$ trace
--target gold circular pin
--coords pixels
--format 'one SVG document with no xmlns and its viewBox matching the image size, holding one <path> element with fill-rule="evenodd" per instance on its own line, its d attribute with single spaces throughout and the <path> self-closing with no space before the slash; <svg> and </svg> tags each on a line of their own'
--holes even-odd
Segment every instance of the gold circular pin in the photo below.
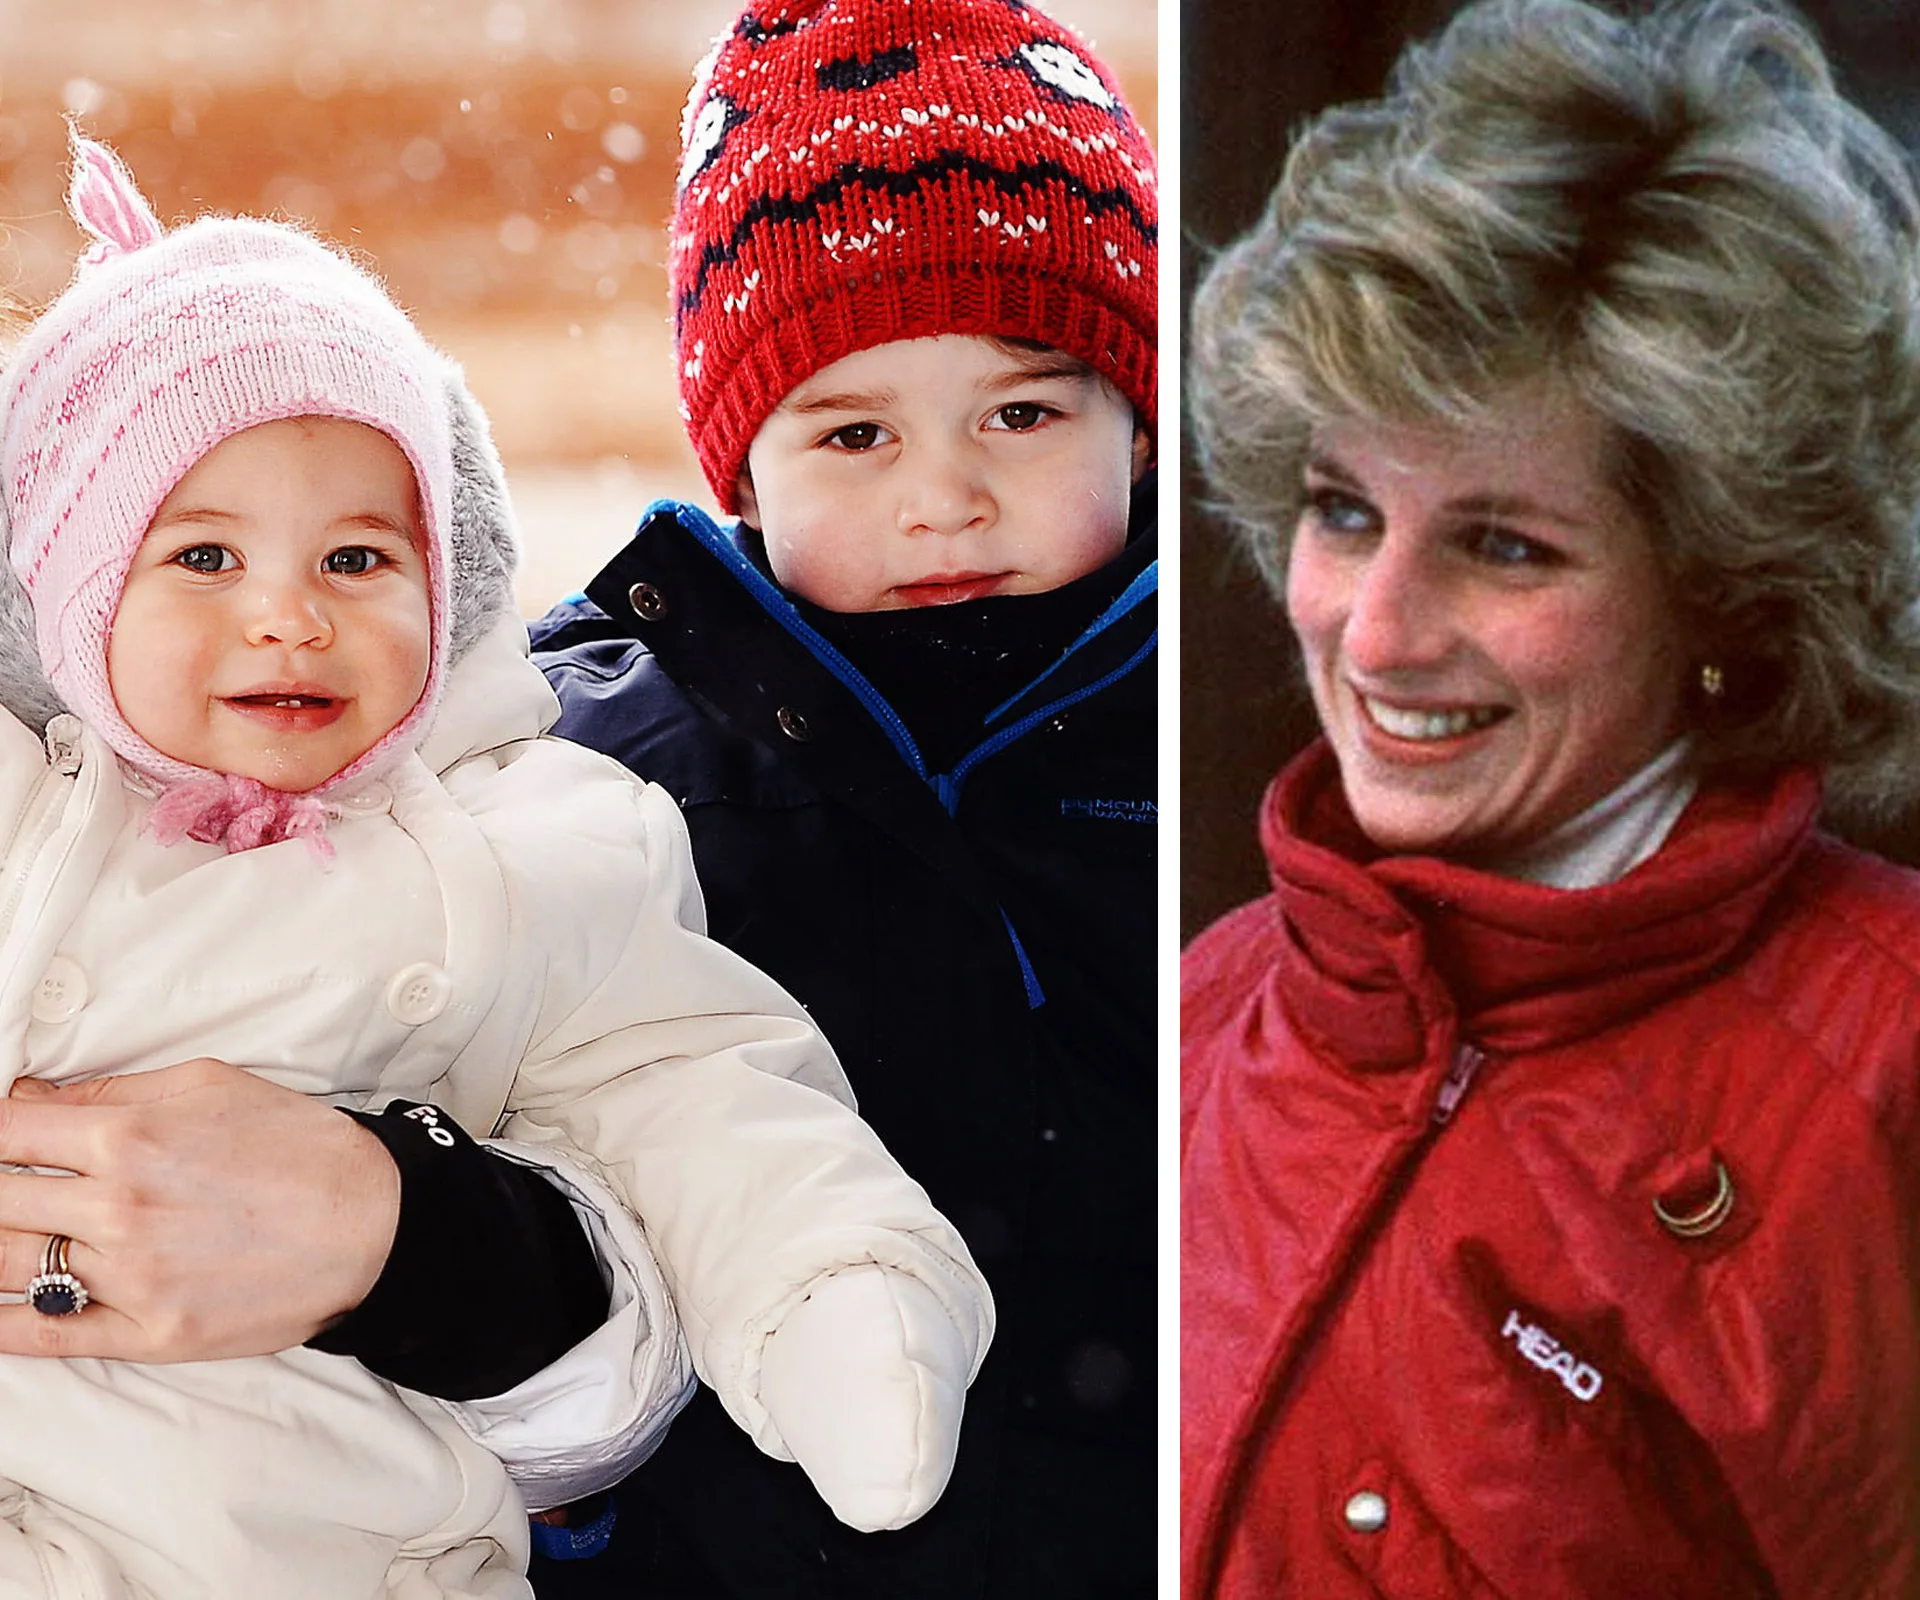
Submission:
<svg viewBox="0 0 1920 1600">
<path fill-rule="evenodd" d="M 1714 1164 L 1716 1179 L 1716 1191 L 1710 1200 L 1694 1211 L 1677 1214 L 1667 1209 L 1657 1195 L 1653 1198 L 1652 1205 L 1658 1220 L 1671 1233 L 1680 1238 L 1693 1239 L 1709 1235 L 1723 1225 L 1732 1212 L 1735 1198 L 1734 1185 L 1726 1165 L 1716 1158 Z"/>
</svg>

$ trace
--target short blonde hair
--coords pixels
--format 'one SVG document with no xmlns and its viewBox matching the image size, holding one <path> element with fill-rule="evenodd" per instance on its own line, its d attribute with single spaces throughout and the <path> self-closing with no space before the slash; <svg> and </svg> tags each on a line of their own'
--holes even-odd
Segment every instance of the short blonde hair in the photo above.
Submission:
<svg viewBox="0 0 1920 1600">
<path fill-rule="evenodd" d="M 1701 661 L 1722 665 L 1729 693 L 1700 716 L 1699 745 L 1711 768 L 1753 774 L 1802 760 L 1824 766 L 1836 815 L 1869 822 L 1902 807 L 1920 769 L 1920 208 L 1904 156 L 1879 128 L 1836 93 L 1821 49 L 1796 17 L 1763 0 L 1690 0 L 1626 20 L 1578 0 L 1482 0 L 1399 62 L 1385 99 L 1326 112 L 1298 135 L 1262 220 L 1210 264 L 1193 305 L 1188 400 L 1193 440 L 1221 505 L 1276 590 L 1281 584 L 1311 430 L 1333 417 L 1468 424 L 1510 386 L 1547 373 L 1612 425 L 1614 479 L 1652 533 Z"/>
</svg>

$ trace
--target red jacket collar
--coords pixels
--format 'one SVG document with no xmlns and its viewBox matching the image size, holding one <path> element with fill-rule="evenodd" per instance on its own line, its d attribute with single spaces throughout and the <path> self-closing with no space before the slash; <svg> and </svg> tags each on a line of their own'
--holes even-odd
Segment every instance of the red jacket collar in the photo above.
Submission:
<svg viewBox="0 0 1920 1600">
<path fill-rule="evenodd" d="M 1815 828 L 1822 798 L 1816 773 L 1793 768 L 1761 787 L 1704 786 L 1657 855 L 1618 881 L 1588 891 L 1558 891 L 1424 856 L 1382 856 L 1368 845 L 1346 806 L 1332 752 L 1320 741 L 1291 763 L 1270 788 L 1263 808 L 1262 835 L 1276 897 L 1279 997 L 1295 1027 L 1323 1053 L 1360 1068 L 1400 1067 L 1429 1056 L 1437 1034 L 1456 1034 L 1495 1051 L 1543 1048 L 1584 1036 L 1660 1001 L 1722 963 L 1741 944 Z"/>
</svg>

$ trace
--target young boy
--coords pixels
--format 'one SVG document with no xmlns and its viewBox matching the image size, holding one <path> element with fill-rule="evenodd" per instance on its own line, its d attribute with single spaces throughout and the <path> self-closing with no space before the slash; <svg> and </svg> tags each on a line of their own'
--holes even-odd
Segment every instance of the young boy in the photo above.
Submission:
<svg viewBox="0 0 1920 1600">
<path fill-rule="evenodd" d="M 807 1006 L 842 1056 L 866 1118 L 962 1231 L 997 1295 L 998 1341 L 970 1395 L 954 1478 L 941 1505 L 904 1533 L 842 1537 L 790 1480 L 736 1447 L 717 1408 L 696 1403 L 619 1492 L 611 1547 L 591 1561 L 535 1564 L 541 1595 L 1112 1596 L 1152 1593 L 1154 1506 L 1154 556 L 1150 459 L 1155 407 L 1155 195 L 1151 152 L 1103 68 L 1034 7 L 997 0 L 820 0 L 752 8 L 715 47 L 690 98 L 670 261 L 682 410 L 715 496 L 742 521 L 723 529 L 693 507 L 660 503 L 587 593 L 535 625 L 536 652 L 564 704 L 560 729 L 663 784 L 684 806 L 714 934 L 779 978 Z"/>
</svg>

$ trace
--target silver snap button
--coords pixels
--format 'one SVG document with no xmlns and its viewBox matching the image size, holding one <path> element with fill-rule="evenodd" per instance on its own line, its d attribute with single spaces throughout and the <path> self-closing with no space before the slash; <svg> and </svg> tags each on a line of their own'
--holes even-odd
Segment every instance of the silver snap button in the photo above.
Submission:
<svg viewBox="0 0 1920 1600">
<path fill-rule="evenodd" d="M 1371 1490 L 1363 1490 L 1353 1494 L 1347 1501 L 1344 1508 L 1344 1519 L 1351 1530 L 1360 1533 L 1376 1533 L 1387 1525 L 1389 1513 L 1388 1503 L 1383 1495 Z"/>
<path fill-rule="evenodd" d="M 666 613 L 667 607 L 664 597 L 659 590 L 649 583 L 635 583 L 629 590 L 628 596 L 631 607 L 639 618 L 646 621 L 657 620 Z"/>
<path fill-rule="evenodd" d="M 372 816 L 390 811 L 393 803 L 393 791 L 384 781 L 374 780 L 349 793 L 343 793 L 335 797 L 335 802 L 345 816 Z"/>
<path fill-rule="evenodd" d="M 69 1021 L 83 1009 L 89 999 L 89 986 L 83 969 L 69 957 L 55 956 L 49 963 L 35 990 L 31 1013 L 35 1020 L 50 1024 L 60 1024 Z"/>
<path fill-rule="evenodd" d="M 431 1021 L 444 1011 L 452 995 L 452 981 L 442 969 L 429 963 L 416 963 L 400 970 L 391 980 L 386 993 L 386 1004 L 390 1013 L 397 1021 L 409 1026 L 418 1026 Z"/>
<path fill-rule="evenodd" d="M 776 713 L 776 721 L 784 735 L 796 742 L 806 742 L 812 738 L 811 728 L 803 715 L 790 706 L 781 706 Z"/>
</svg>

